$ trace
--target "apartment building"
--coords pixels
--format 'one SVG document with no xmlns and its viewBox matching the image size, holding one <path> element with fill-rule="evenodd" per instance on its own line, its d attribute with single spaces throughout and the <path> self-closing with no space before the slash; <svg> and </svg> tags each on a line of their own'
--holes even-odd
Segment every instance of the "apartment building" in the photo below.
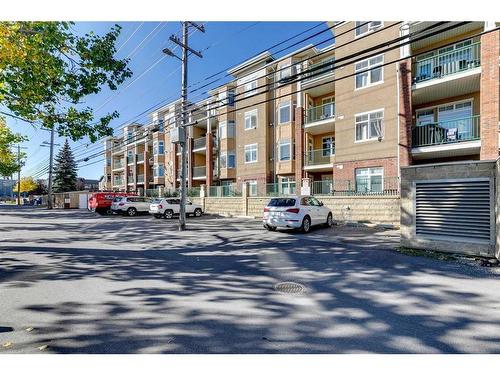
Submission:
<svg viewBox="0 0 500 375">
<path fill-rule="evenodd" d="M 343 23 L 332 28 L 336 43 L 321 49 L 310 45 L 278 58 L 264 52 L 228 70 L 234 80 L 210 91 L 208 97 L 192 105 L 193 119 L 200 120 L 188 130 L 188 187 L 210 186 L 206 193 L 213 195 L 231 195 L 248 182 L 251 195 L 301 192 L 324 194 L 350 192 L 397 193 L 400 166 L 448 161 L 496 159 L 499 153 L 499 32 L 482 33 L 496 27 L 496 23 L 482 22 L 461 23 L 364 21 Z M 180 111 L 180 100 L 151 113 L 151 125 L 130 124 L 123 128 L 123 135 L 105 141 L 106 159 L 105 172 L 110 190 L 156 189 L 160 187 L 173 190 L 179 186 L 180 149 L 171 144 L 166 127 L 175 125 Z M 426 38 L 432 31 L 440 31 Z"/>
</svg>

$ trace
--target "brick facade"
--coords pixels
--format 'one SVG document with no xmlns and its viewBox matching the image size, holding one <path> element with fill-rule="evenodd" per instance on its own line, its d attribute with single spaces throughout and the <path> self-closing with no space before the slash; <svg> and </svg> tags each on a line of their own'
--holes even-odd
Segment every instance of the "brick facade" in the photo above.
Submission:
<svg viewBox="0 0 500 375">
<path fill-rule="evenodd" d="M 339 163 L 335 163 L 333 169 L 333 174 L 334 180 L 354 180 L 355 176 L 355 169 L 359 168 L 378 167 L 382 167 L 384 170 L 384 177 L 398 177 L 398 171 L 397 158 L 393 157 L 391 158 L 371 159 L 359 161 L 345 162 Z"/>
<path fill-rule="evenodd" d="M 304 118 L 304 109 L 298 106 L 295 110 L 295 172 L 296 190 L 297 194 L 300 194 L 300 188 L 302 184 L 303 170 L 304 144 L 303 126 Z"/>
<path fill-rule="evenodd" d="M 498 158 L 498 130 L 500 118 L 499 117 L 499 103 L 500 99 L 499 90 L 499 66 L 500 44 L 500 30 L 491 32 L 481 35 L 481 76 L 480 83 L 481 89 L 480 118 L 481 126 L 480 130 L 481 138 L 481 145 L 480 160 L 492 160 Z"/>
<path fill-rule="evenodd" d="M 399 84 L 400 88 L 399 93 L 399 142 L 398 147 L 400 168 L 411 164 L 412 132 L 412 103 L 411 99 L 412 95 L 411 60 L 408 59 L 399 63 Z"/>
</svg>

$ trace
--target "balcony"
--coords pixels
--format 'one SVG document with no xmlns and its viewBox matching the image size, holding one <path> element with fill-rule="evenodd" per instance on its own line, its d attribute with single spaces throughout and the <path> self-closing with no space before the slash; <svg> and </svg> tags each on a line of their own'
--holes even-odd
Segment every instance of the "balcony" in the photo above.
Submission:
<svg viewBox="0 0 500 375">
<path fill-rule="evenodd" d="M 354 196 L 390 195 L 395 196 L 399 195 L 399 187 L 400 185 L 398 177 L 391 177 L 361 178 L 359 177 L 354 180 L 321 180 L 312 182 L 311 187 L 311 194 L 316 195 Z"/>
<path fill-rule="evenodd" d="M 144 174 L 138 174 L 137 177 L 137 183 L 144 183 Z"/>
<path fill-rule="evenodd" d="M 322 105 L 313 107 L 309 107 L 306 112 L 304 128 L 308 133 L 313 134 L 322 134 L 334 131 L 335 111 L 335 103 L 327 103 Z"/>
<path fill-rule="evenodd" d="M 119 186 L 123 185 L 124 181 L 122 178 L 118 179 L 115 178 L 113 181 L 113 186 Z"/>
<path fill-rule="evenodd" d="M 463 95 L 480 90 L 480 42 L 476 42 L 466 46 L 448 51 L 442 48 L 443 51 L 429 57 L 414 61 L 412 69 L 414 73 L 413 80 L 413 104 L 419 104 L 442 99 L 449 97 Z"/>
<path fill-rule="evenodd" d="M 206 166 L 200 166 L 196 167 L 193 167 L 193 179 L 205 179 L 206 177 Z"/>
<path fill-rule="evenodd" d="M 134 157 L 132 156 L 127 156 L 127 164 L 129 164 L 129 165 L 134 163 Z"/>
<path fill-rule="evenodd" d="M 306 152 L 304 162 L 304 170 L 325 171 L 333 169 L 333 160 L 335 152 L 335 145 L 333 144 L 331 149 L 319 149 Z"/>
<path fill-rule="evenodd" d="M 303 76 L 304 78 L 302 82 L 302 88 L 306 91 L 313 96 L 318 96 L 327 94 L 329 92 L 334 90 L 334 84 L 324 84 L 333 79 L 334 75 L 334 63 L 335 59 L 333 58 L 326 59 L 320 62 L 312 64 L 307 67 Z"/>
<path fill-rule="evenodd" d="M 206 137 L 202 137 L 193 140 L 193 152 L 201 151 L 205 151 L 206 149 Z"/>
<path fill-rule="evenodd" d="M 144 154 L 137 154 L 136 157 L 136 162 L 139 163 L 143 163 L 144 161 Z"/>
<path fill-rule="evenodd" d="M 118 160 L 120 161 L 115 161 L 113 164 L 113 168 L 114 170 L 119 169 L 125 168 L 124 167 L 124 161 L 122 160 Z"/>
<path fill-rule="evenodd" d="M 412 152 L 413 158 L 418 159 L 459 156 L 479 153 L 481 144 L 480 137 L 480 115 L 464 118 L 427 124 L 414 127 L 412 135 Z"/>
</svg>

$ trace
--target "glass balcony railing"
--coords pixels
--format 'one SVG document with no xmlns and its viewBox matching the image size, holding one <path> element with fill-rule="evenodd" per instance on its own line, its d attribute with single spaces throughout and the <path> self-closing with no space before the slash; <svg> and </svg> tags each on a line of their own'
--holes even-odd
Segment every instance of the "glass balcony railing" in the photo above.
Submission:
<svg viewBox="0 0 500 375">
<path fill-rule="evenodd" d="M 193 178 L 200 177 L 205 177 L 206 175 L 206 166 L 199 166 L 197 167 L 193 167 Z"/>
<path fill-rule="evenodd" d="M 123 184 L 123 179 L 121 178 L 119 179 L 114 179 L 113 182 L 113 186 L 118 186 Z"/>
<path fill-rule="evenodd" d="M 323 149 L 319 149 L 306 152 L 305 156 L 304 165 L 307 166 L 319 165 L 323 164 L 327 164 L 332 163 L 331 158 L 335 153 L 335 145 L 333 144 L 331 148 Z"/>
<path fill-rule="evenodd" d="M 137 154 L 136 157 L 136 161 L 137 163 L 145 161 L 144 160 L 144 154 Z"/>
<path fill-rule="evenodd" d="M 193 144 L 193 150 L 205 148 L 206 146 L 206 137 L 202 137 L 200 138 L 194 139 Z"/>
<path fill-rule="evenodd" d="M 457 48 L 447 51 L 443 47 L 443 51 L 433 56 L 414 61 L 413 66 L 414 77 L 412 82 L 417 83 L 434 79 L 475 68 L 480 66 L 480 41 L 460 48 Z"/>
<path fill-rule="evenodd" d="M 137 183 L 144 183 L 144 174 L 138 174 L 137 177 Z"/>
<path fill-rule="evenodd" d="M 478 140 L 480 139 L 480 115 L 452 120 L 436 122 L 423 125 L 418 125 L 413 128 L 412 143 L 412 147 L 418 147 L 445 144 L 450 144 L 460 142 Z"/>
<path fill-rule="evenodd" d="M 310 124 L 319 121 L 325 120 L 330 118 L 334 118 L 335 114 L 335 103 L 327 103 L 322 105 L 314 107 L 309 107 L 306 112 L 305 125 Z"/>
<path fill-rule="evenodd" d="M 308 66 L 305 72 L 304 82 L 306 82 L 334 72 L 334 58 L 330 58 L 317 63 L 312 64 Z"/>
<path fill-rule="evenodd" d="M 119 160 L 121 161 L 115 161 L 113 164 L 113 168 L 116 169 L 122 168 L 124 167 L 124 163 L 123 160 Z"/>
</svg>

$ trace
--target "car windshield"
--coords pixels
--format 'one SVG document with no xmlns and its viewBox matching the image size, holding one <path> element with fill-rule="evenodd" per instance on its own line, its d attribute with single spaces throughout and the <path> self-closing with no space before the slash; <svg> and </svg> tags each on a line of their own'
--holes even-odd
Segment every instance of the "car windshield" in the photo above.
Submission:
<svg viewBox="0 0 500 375">
<path fill-rule="evenodd" d="M 115 197 L 113 200 L 113 202 L 117 202 L 122 201 L 120 200 L 124 197 Z"/>
<path fill-rule="evenodd" d="M 295 204 L 295 199 L 291 198 L 274 198 L 269 202 L 268 206 L 273 207 L 287 207 L 294 206 Z"/>
</svg>

